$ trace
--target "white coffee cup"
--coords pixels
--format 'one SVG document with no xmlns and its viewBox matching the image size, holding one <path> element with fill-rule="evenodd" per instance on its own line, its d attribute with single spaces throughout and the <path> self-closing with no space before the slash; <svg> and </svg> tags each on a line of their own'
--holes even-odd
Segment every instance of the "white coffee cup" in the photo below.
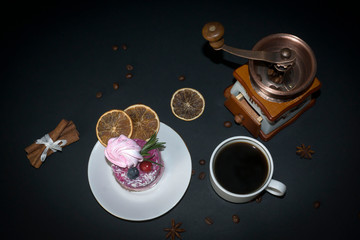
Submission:
<svg viewBox="0 0 360 240">
<path fill-rule="evenodd" d="M 242 203 L 250 201 L 258 196 L 262 192 L 265 190 L 270 193 L 276 196 L 283 196 L 286 191 L 286 186 L 282 183 L 276 180 L 272 179 L 274 168 L 273 160 L 271 155 L 267 148 L 261 143 L 255 139 L 249 137 L 243 136 L 236 136 L 227 139 L 222 142 L 216 147 L 211 156 L 209 165 L 210 169 L 210 178 L 211 184 L 216 193 L 221 197 L 226 200 L 235 203 Z M 250 145 L 258 150 L 262 153 L 264 158 L 266 159 L 267 165 L 266 175 L 266 177 L 264 173 L 264 180 L 262 184 L 256 189 L 250 192 L 246 193 L 235 193 L 226 188 L 220 184 L 215 173 L 220 171 L 215 169 L 215 163 L 219 154 L 223 151 L 227 151 L 225 147 L 233 143 L 242 143 Z"/>
</svg>

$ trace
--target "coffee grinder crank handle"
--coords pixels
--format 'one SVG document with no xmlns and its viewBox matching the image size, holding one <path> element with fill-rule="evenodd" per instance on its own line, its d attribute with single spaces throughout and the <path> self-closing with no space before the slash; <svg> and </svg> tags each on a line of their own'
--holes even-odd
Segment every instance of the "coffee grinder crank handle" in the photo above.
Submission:
<svg viewBox="0 0 360 240">
<path fill-rule="evenodd" d="M 295 52 L 288 48 L 283 48 L 278 52 L 256 51 L 239 49 L 225 45 L 223 36 L 224 34 L 224 28 L 222 24 L 218 22 L 210 22 L 205 24 L 202 30 L 202 35 L 209 43 L 211 47 L 215 50 L 223 50 L 233 55 L 253 60 L 257 60 L 264 61 L 272 63 L 277 64 L 280 69 L 285 69 L 293 64 L 295 60 L 296 56 Z"/>
</svg>

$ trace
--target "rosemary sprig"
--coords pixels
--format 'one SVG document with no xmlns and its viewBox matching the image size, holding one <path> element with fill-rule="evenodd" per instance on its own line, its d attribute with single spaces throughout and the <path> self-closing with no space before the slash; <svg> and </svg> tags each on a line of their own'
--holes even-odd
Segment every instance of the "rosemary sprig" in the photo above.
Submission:
<svg viewBox="0 0 360 240">
<path fill-rule="evenodd" d="M 163 165 L 154 161 L 150 160 L 152 157 L 150 158 L 144 158 L 143 161 L 147 161 L 157 165 L 161 167 L 163 167 Z"/>
<path fill-rule="evenodd" d="M 153 150 L 154 149 L 158 149 L 159 151 L 164 149 L 165 147 L 165 142 L 158 142 L 158 138 L 156 137 L 156 133 L 154 133 L 150 138 L 146 144 L 145 144 L 140 152 L 140 153 L 143 157 L 148 156 L 150 156 L 149 151 Z M 163 167 L 163 165 L 162 165 L 151 160 L 150 160 L 153 156 L 150 158 L 145 158 L 142 160 L 147 161 L 148 161 L 155 164 L 160 166 Z"/>
<path fill-rule="evenodd" d="M 165 148 L 165 142 L 158 142 L 158 138 L 156 137 L 156 133 L 155 133 L 150 137 L 149 141 L 145 144 L 140 152 L 141 155 L 144 156 L 149 156 L 150 154 L 148 152 L 154 149 L 158 149 L 161 150 Z"/>
</svg>

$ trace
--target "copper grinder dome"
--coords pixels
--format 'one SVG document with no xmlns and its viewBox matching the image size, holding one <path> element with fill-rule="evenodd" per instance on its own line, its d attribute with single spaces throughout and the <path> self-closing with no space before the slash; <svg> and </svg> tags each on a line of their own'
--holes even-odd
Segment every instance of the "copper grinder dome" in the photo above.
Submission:
<svg viewBox="0 0 360 240">
<path fill-rule="evenodd" d="M 256 43 L 252 50 L 257 51 L 263 51 L 274 52 L 279 51 L 285 48 L 291 49 L 296 54 L 295 62 L 290 66 L 285 69 L 281 66 L 258 60 L 249 60 L 249 71 L 253 87 L 260 96 L 270 101 L 283 102 L 291 100 L 305 92 L 311 85 L 315 77 L 317 64 L 314 53 L 308 45 L 301 39 L 294 35 L 282 33 L 278 33 L 267 36 Z"/>
</svg>

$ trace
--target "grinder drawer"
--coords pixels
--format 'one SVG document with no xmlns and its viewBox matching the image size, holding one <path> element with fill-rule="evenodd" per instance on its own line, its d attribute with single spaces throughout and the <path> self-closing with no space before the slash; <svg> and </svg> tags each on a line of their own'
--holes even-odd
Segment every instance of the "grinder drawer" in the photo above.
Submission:
<svg viewBox="0 0 360 240">
<path fill-rule="evenodd" d="M 227 99 L 226 100 L 224 104 L 232 113 L 234 116 L 234 120 L 241 125 L 245 126 L 248 130 L 255 138 L 258 137 L 261 127 L 261 125 L 262 117 L 257 114 L 244 98 L 241 93 L 239 95 L 235 96 L 229 93 L 230 94 L 226 94 Z"/>
</svg>

